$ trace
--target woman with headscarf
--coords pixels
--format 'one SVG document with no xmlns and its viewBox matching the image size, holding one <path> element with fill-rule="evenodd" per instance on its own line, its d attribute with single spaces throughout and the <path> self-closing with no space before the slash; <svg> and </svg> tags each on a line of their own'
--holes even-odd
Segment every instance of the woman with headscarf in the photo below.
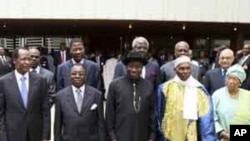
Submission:
<svg viewBox="0 0 250 141">
<path fill-rule="evenodd" d="M 236 64 L 229 68 L 226 74 L 226 86 L 215 91 L 212 97 L 213 101 L 214 109 L 214 115 L 216 132 L 219 137 L 221 141 L 229 141 L 230 139 L 230 134 L 229 136 L 230 128 L 229 130 L 230 125 L 235 124 L 250 124 L 250 92 L 246 90 L 240 88 L 242 82 L 246 79 L 246 75 L 244 70 L 240 65 Z"/>
</svg>

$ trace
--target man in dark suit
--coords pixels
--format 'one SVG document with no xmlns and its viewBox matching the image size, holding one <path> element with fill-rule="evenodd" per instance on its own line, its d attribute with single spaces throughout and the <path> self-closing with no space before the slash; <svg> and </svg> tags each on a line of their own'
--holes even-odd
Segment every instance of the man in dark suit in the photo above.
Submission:
<svg viewBox="0 0 250 141">
<path fill-rule="evenodd" d="M 150 81 L 153 85 L 156 88 L 159 82 L 159 74 L 160 70 L 159 69 L 159 65 L 154 62 L 148 61 L 147 64 L 144 65 L 143 68 L 142 72 L 141 77 L 146 79 Z M 132 45 L 133 51 L 138 52 L 144 57 L 142 58 L 147 58 L 148 53 L 149 49 L 149 43 L 147 39 L 143 37 L 137 37 L 133 40 Z M 123 75 L 127 74 L 126 67 L 121 60 L 117 65 L 116 64 L 114 75 L 114 79 L 119 78 L 117 77 L 125 76 Z"/>
<path fill-rule="evenodd" d="M 245 44 L 242 49 L 242 55 L 243 55 L 240 59 L 238 63 L 243 67 L 246 73 L 247 77 L 243 82 L 241 87 L 245 89 L 250 90 L 250 44 Z"/>
<path fill-rule="evenodd" d="M 52 106 L 53 102 L 53 94 L 55 94 L 56 90 L 56 84 L 54 78 L 54 73 L 40 66 L 40 60 L 41 56 L 40 55 L 40 51 L 35 47 L 31 47 L 29 48 L 29 52 L 31 59 L 31 65 L 30 72 L 36 73 L 43 77 L 47 80 L 47 86 L 49 87 L 48 92 L 48 93 L 50 97 L 50 103 Z"/>
<path fill-rule="evenodd" d="M 0 78 L 0 141 L 46 141 L 50 139 L 50 115 L 49 104 L 46 80 L 42 77 L 34 73 L 29 73 L 30 65 L 30 58 L 29 51 L 24 48 L 17 48 L 13 54 L 14 64 L 16 69 L 12 72 L 7 74 Z"/>
<path fill-rule="evenodd" d="M 86 77 L 87 73 L 85 68 L 80 64 L 75 64 L 71 69 L 70 80 L 71 78 L 72 85 L 68 86 L 60 91 L 56 95 L 56 105 L 55 120 L 54 129 L 55 133 L 54 136 L 56 141 L 105 141 L 105 132 L 103 112 L 103 103 L 102 99 L 101 92 L 94 88 L 85 84 Z"/>
<path fill-rule="evenodd" d="M 54 59 L 54 64 L 56 67 L 62 63 L 64 63 L 71 58 L 70 54 L 67 49 L 66 44 L 67 43 L 61 42 L 60 45 L 60 50 L 56 52 L 55 51 L 53 55 Z"/>
<path fill-rule="evenodd" d="M 162 66 L 161 66 L 160 70 L 161 68 L 162 75 L 161 82 L 165 82 L 173 78 L 174 78 L 175 74 L 174 67 L 174 60 L 172 61 L 167 63 Z M 179 58 L 178 57 L 183 55 L 188 56 L 190 57 L 189 50 L 190 50 L 189 45 L 187 42 L 183 41 L 180 41 L 176 43 L 174 51 L 175 58 Z M 198 80 L 200 80 L 200 75 L 199 66 L 196 65 L 192 63 L 192 72 L 191 72 L 193 77 L 197 79 Z"/>
<path fill-rule="evenodd" d="M 79 63 L 86 67 L 87 73 L 86 84 L 87 84 L 95 88 L 101 89 L 102 88 L 98 88 L 100 79 L 100 70 L 97 64 L 92 61 L 88 60 L 83 58 L 85 54 L 85 49 L 83 43 L 81 39 L 75 38 L 77 39 L 72 39 L 72 40 L 70 44 L 70 52 L 72 56 L 72 59 L 69 60 L 65 63 L 61 64 L 58 66 L 57 75 L 57 90 L 59 90 L 70 85 L 71 85 L 70 75 L 70 71 L 73 65 Z"/>
<path fill-rule="evenodd" d="M 30 72 L 33 72 L 38 74 L 45 78 L 46 78 L 48 86 L 49 86 L 48 93 L 50 94 L 54 94 L 56 91 L 56 85 L 54 80 L 54 76 L 53 72 L 50 71 L 42 67 L 40 67 L 40 51 L 35 47 L 31 47 L 30 49 L 29 47 L 29 52 L 31 59 L 31 65 Z"/>
<path fill-rule="evenodd" d="M 234 54 L 232 50 L 227 48 L 220 52 L 219 57 L 218 63 L 220 67 L 207 71 L 206 75 L 205 73 L 204 81 L 203 83 L 208 92 L 212 95 L 216 90 L 224 86 L 225 86 L 225 77 L 227 69 L 231 66 L 234 61 Z"/>
<path fill-rule="evenodd" d="M 8 56 L 6 54 L 4 47 L 0 46 L 0 77 L 12 71 L 13 70 L 12 59 Z"/>
</svg>

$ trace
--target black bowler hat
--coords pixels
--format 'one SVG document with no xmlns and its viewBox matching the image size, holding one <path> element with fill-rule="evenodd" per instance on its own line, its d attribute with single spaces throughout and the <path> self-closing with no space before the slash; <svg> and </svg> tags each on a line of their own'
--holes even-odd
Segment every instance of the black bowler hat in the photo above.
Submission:
<svg viewBox="0 0 250 141">
<path fill-rule="evenodd" d="M 144 58 L 143 58 L 141 54 L 137 52 L 130 52 L 127 56 L 122 62 L 126 65 L 131 62 L 135 61 L 136 62 L 141 62 L 144 66 L 147 62 L 148 61 Z"/>
</svg>

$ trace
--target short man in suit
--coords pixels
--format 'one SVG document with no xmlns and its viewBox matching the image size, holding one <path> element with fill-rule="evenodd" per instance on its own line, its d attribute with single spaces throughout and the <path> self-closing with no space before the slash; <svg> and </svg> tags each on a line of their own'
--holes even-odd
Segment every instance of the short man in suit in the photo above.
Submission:
<svg viewBox="0 0 250 141">
<path fill-rule="evenodd" d="M 242 49 L 242 55 L 243 55 L 240 59 L 238 63 L 243 67 L 247 75 L 247 77 L 243 82 L 241 87 L 245 89 L 250 90 L 250 44 L 245 44 Z"/>
<path fill-rule="evenodd" d="M 165 64 L 160 68 L 162 73 L 162 81 L 164 82 L 169 80 L 173 78 L 174 78 L 175 74 L 174 67 L 174 60 Z M 183 55 L 191 57 L 190 56 L 189 51 L 190 47 L 189 49 L 189 44 L 187 42 L 183 41 L 180 41 L 176 43 L 174 51 L 175 58 L 179 58 L 178 57 Z M 192 64 L 192 71 L 191 73 L 194 78 L 198 80 L 200 80 L 200 75 L 199 66 L 198 66 L 194 64 Z"/>
<path fill-rule="evenodd" d="M 231 66 L 234 61 L 234 53 L 231 49 L 227 48 L 220 52 L 218 60 L 219 68 L 217 68 L 207 71 L 207 72 L 204 77 L 204 81 L 203 83 L 208 92 L 209 92 L 212 96 L 213 92 L 222 87 L 225 86 L 225 76 L 227 69 Z"/>
<path fill-rule="evenodd" d="M 86 84 L 85 85 L 87 74 L 86 69 L 80 64 L 76 64 L 71 68 L 70 77 L 72 84 L 61 90 L 56 94 L 56 109 L 55 116 L 54 133 L 55 141 L 105 141 L 105 132 L 103 112 L 103 104 L 101 92 L 94 88 Z"/>
<path fill-rule="evenodd" d="M 148 61 L 147 64 L 144 65 L 142 70 L 141 77 L 150 81 L 156 89 L 157 84 L 158 86 L 159 74 L 160 70 L 159 69 L 159 65 L 154 62 Z M 146 59 L 148 54 L 149 48 L 149 43 L 147 39 L 143 37 L 140 36 L 135 38 L 132 43 L 132 50 L 136 52 L 139 52 L 142 56 L 142 57 Z M 125 76 L 123 75 L 127 74 L 126 67 L 122 61 L 121 61 L 116 65 L 114 75 L 114 79 L 119 78 L 117 77 Z"/>
<path fill-rule="evenodd" d="M 0 78 L 0 141 L 46 141 L 50 140 L 50 119 L 49 100 L 47 89 L 46 79 L 34 73 L 29 73 L 30 65 L 30 58 L 29 51 L 25 48 L 17 48 L 13 54 L 14 64 L 16 69 Z"/>
<path fill-rule="evenodd" d="M 73 38 L 70 44 L 70 52 L 72 56 L 72 59 L 69 60 L 65 63 L 61 64 L 58 66 L 57 75 L 57 90 L 59 90 L 70 85 L 71 85 L 70 75 L 70 71 L 73 65 L 77 63 L 79 63 L 86 67 L 87 73 L 86 84 L 87 84 L 95 88 L 101 89 L 102 88 L 98 88 L 100 79 L 100 70 L 97 64 L 92 61 L 85 59 L 84 60 L 85 52 L 85 48 L 81 39 L 75 38 L 74 40 Z"/>
<path fill-rule="evenodd" d="M 0 47 L 0 77 L 12 71 L 13 70 L 12 59 L 8 56 L 6 55 L 5 48 L 1 46 Z"/>
</svg>

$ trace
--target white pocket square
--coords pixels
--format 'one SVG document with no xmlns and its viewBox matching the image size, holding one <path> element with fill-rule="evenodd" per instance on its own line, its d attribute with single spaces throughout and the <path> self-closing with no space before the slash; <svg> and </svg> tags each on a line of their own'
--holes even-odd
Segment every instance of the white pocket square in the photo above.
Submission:
<svg viewBox="0 0 250 141">
<path fill-rule="evenodd" d="M 96 103 L 92 105 L 90 109 L 91 110 L 95 110 L 97 108 L 97 104 Z"/>
</svg>

